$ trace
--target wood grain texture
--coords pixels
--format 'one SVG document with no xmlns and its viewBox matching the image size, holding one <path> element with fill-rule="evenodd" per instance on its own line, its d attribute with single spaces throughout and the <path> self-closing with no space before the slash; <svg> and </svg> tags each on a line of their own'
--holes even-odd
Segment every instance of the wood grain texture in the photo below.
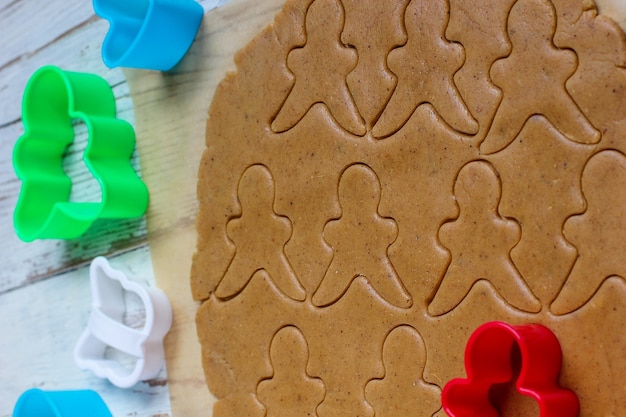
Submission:
<svg viewBox="0 0 626 417">
<path fill-rule="evenodd" d="M 0 2 L 0 38 L 3 39 L 2 52 L 0 56 L 0 67 L 4 67 L 8 63 L 21 58 L 28 54 L 32 54 L 50 44 L 94 18 L 93 10 L 89 7 L 85 7 L 85 0 L 68 0 L 64 2 L 63 7 L 59 7 L 59 3 L 51 1 L 46 2 L 24 1 L 7 1 Z M 37 20 L 37 25 L 28 25 L 38 16 L 43 16 L 47 18 Z"/>
<path fill-rule="evenodd" d="M 3 336 L 0 342 L 0 417 L 10 417 L 16 400 L 26 390 L 32 388 L 52 390 L 92 389 L 97 391 L 115 416 L 164 416 L 169 412 L 168 388 L 165 370 L 154 380 L 138 384 L 129 390 L 122 390 L 86 371 L 79 370 L 74 364 L 73 355 L 74 346 L 87 323 L 91 308 L 91 293 L 87 268 L 80 268 L 2 295 L 0 302 L 0 332 Z M 129 278 L 145 285 L 154 285 L 149 249 L 144 247 L 113 259 L 112 264 L 115 268 L 128 267 Z M 136 304 L 130 304 L 127 325 L 138 325 L 142 319 L 141 307 Z"/>
</svg>

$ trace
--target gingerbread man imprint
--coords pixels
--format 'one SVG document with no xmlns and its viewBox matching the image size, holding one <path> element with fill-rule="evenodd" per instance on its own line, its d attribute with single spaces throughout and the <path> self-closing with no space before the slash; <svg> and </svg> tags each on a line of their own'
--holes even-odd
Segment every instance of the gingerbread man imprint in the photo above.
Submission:
<svg viewBox="0 0 626 417">
<path fill-rule="evenodd" d="M 454 189 L 460 213 L 458 218 L 442 226 L 439 233 L 440 241 L 451 253 L 451 261 L 428 309 L 430 314 L 439 315 L 449 312 L 458 305 L 476 282 L 482 279 L 487 280 L 508 303 L 515 307 L 528 312 L 536 312 L 541 309 L 541 305 L 527 285 L 509 257 L 510 249 L 516 245 L 520 237 L 520 228 L 517 223 L 500 215 L 498 210 L 501 194 L 498 174 L 488 162 L 476 161 L 464 166 L 459 173 Z"/>
<path fill-rule="evenodd" d="M 360 115 L 349 91 L 346 81 L 347 75 L 356 66 L 358 59 L 354 50 L 343 45 L 339 40 L 343 25 L 343 8 L 337 0 L 316 0 L 310 7 L 306 16 L 306 43 L 303 47 L 292 50 L 288 57 L 288 68 L 296 75 L 293 87 L 271 125 L 274 132 L 284 132 L 295 126 L 315 103 L 323 103 L 340 126 L 352 133 L 360 136 L 365 134 L 365 123 Z M 315 30 L 315 28 L 326 24 L 328 29 L 323 31 Z"/>
<path fill-rule="evenodd" d="M 406 123 L 418 106 L 429 102 L 438 113 L 453 129 L 466 133 L 473 134 L 478 132 L 478 126 L 460 95 L 453 80 L 454 73 L 463 65 L 463 50 L 460 45 L 450 42 L 444 37 L 448 21 L 448 1 L 414 0 L 406 7 L 405 22 L 409 40 L 405 45 L 390 52 L 388 59 L 389 68 L 397 75 L 398 81 L 395 91 L 373 130 L 374 136 L 383 138 L 394 134 Z"/>
<path fill-rule="evenodd" d="M 260 382 L 257 389 L 258 400 L 267 408 L 267 417 L 291 416 L 311 416 L 316 415 L 316 408 L 323 400 L 325 396 L 324 384 L 320 379 L 309 376 L 307 370 L 309 355 L 307 343 L 302 333 L 296 327 L 285 327 L 277 332 L 272 341 L 270 349 L 270 355 L 274 370 L 273 377 Z"/>
<path fill-rule="evenodd" d="M 266 270 L 278 288 L 288 296 L 299 301 L 304 300 L 306 296 L 304 289 L 300 283 L 284 252 L 284 245 L 290 239 L 292 230 L 290 221 L 285 217 L 277 215 L 273 210 L 274 200 L 274 181 L 270 172 L 264 165 L 254 165 L 245 171 L 240 181 L 238 189 L 238 196 L 241 206 L 241 216 L 230 221 L 227 225 L 227 231 L 229 238 L 236 244 L 236 252 L 223 278 L 216 289 L 216 295 L 221 298 L 229 298 L 237 294 L 244 288 L 255 273 L 262 269 Z"/>
<path fill-rule="evenodd" d="M 582 306 L 591 298 L 606 279 L 612 276 L 619 276 L 626 280 L 626 266 L 623 261 L 626 250 L 626 156 L 616 151 L 609 150 L 594 155 L 587 164 L 583 172 L 582 187 L 587 204 L 587 209 L 583 214 L 570 217 L 564 224 L 564 236 L 577 247 L 578 257 L 571 272 L 562 289 L 551 308 L 554 313 L 563 314 L 571 312 Z"/>
<path fill-rule="evenodd" d="M 401 326 L 392 330 L 385 340 L 382 352 L 383 361 L 385 366 L 385 378 L 372 380 L 366 385 L 365 392 L 367 401 L 377 410 L 376 416 L 381 417 L 409 416 L 424 417 L 431 417 L 441 406 L 440 400 L 441 390 L 437 385 L 426 382 L 422 376 L 426 365 L 426 349 L 420 334 L 411 326 Z M 406 357 L 412 358 L 407 362 Z"/>
<path fill-rule="evenodd" d="M 498 152 L 513 142 L 529 118 L 536 114 L 543 114 L 567 139 L 580 143 L 597 143 L 600 139 L 600 134 L 590 123 L 566 90 L 565 83 L 574 74 L 576 67 L 576 58 L 572 52 L 556 48 L 553 43 L 553 37 L 556 27 L 556 17 L 553 5 L 547 0 L 518 0 L 511 10 L 508 21 L 508 33 L 512 46 L 512 52 L 508 57 L 497 61 L 492 65 L 491 74 L 493 82 L 502 89 L 503 96 L 492 125 L 486 138 L 480 147 L 481 153 L 488 154 Z M 524 77 L 510 76 L 515 73 L 524 74 Z"/>
<path fill-rule="evenodd" d="M 388 256 L 387 249 L 396 239 L 398 231 L 394 219 L 383 217 L 377 212 L 381 197 L 381 187 L 378 177 L 368 166 L 358 164 L 350 167 L 344 171 L 339 184 L 339 198 L 342 209 L 341 218 L 329 222 L 324 229 L 324 239 L 333 248 L 333 259 L 319 287 L 312 298 L 315 305 L 322 306 L 328 305 L 338 300 L 357 276 L 364 276 L 376 291 L 388 302 L 400 307 L 411 307 L 413 298 L 405 289 Z"/>
<path fill-rule="evenodd" d="M 386 105 L 396 85 L 397 79 L 387 66 L 387 56 L 390 50 L 406 43 L 406 34 L 402 25 L 397 24 L 403 17 L 409 0 L 391 1 L 364 2 L 360 0 L 342 0 L 345 8 L 346 17 L 341 39 L 344 43 L 356 47 L 358 54 L 358 63 L 356 67 L 347 77 L 347 83 L 354 99 L 369 128 L 375 123 Z"/>
</svg>

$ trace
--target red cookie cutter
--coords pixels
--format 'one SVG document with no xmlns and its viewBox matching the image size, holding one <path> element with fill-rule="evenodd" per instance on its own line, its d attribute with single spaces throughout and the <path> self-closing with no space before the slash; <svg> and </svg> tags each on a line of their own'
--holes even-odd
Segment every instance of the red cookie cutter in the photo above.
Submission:
<svg viewBox="0 0 626 417">
<path fill-rule="evenodd" d="M 489 396 L 490 390 L 494 385 L 511 382 L 515 376 L 514 350 L 519 348 L 519 374 L 514 385 L 520 394 L 533 398 L 539 404 L 539 417 L 578 417 L 580 406 L 577 394 L 558 385 L 562 356 L 560 345 L 555 335 L 546 327 L 536 324 L 514 326 L 503 322 L 489 322 L 478 328 L 471 336 L 466 347 L 465 356 L 465 366 L 468 377 L 453 379 L 445 385 L 442 394 L 443 409 L 451 417 L 497 417 L 501 414 L 492 403 Z"/>
</svg>

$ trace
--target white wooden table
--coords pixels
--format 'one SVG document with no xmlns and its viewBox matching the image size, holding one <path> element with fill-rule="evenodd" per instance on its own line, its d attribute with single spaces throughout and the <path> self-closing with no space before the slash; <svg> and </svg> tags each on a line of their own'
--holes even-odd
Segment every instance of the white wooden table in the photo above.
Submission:
<svg viewBox="0 0 626 417">
<path fill-rule="evenodd" d="M 101 45 L 109 24 L 95 15 L 90 0 L 0 0 L 0 417 L 9 417 L 20 394 L 33 387 L 49 390 L 92 389 L 100 393 L 114 416 L 171 416 L 192 417 L 211 414 L 212 399 L 204 383 L 193 321 L 196 306 L 190 298 L 189 269 L 195 245 L 196 174 L 204 142 L 206 115 L 215 86 L 228 70 L 233 69 L 233 54 L 272 19 L 283 0 L 236 0 L 206 13 L 196 40 L 182 63 L 169 73 L 128 69 L 108 69 L 101 60 Z M 109 82 L 117 99 L 118 117 L 136 126 L 137 148 L 133 161 L 151 191 L 151 202 L 147 215 L 138 220 L 116 221 L 98 221 L 82 238 L 71 240 L 40 240 L 30 243 L 20 241 L 13 230 L 13 213 L 21 185 L 14 173 L 11 160 L 13 145 L 22 132 L 21 101 L 25 85 L 34 71 L 44 65 L 55 65 L 67 70 L 98 74 Z M 174 311 L 174 324 L 166 340 L 167 368 L 154 380 L 142 382 L 127 390 L 117 388 L 108 382 L 76 367 L 73 360 L 73 348 L 88 320 L 91 300 L 88 272 L 89 262 L 98 255 L 107 256 L 113 264 L 123 265 L 132 271 L 132 279 L 163 288 L 170 298 Z M 89 176 L 80 158 L 86 142 L 85 127 L 79 124 L 75 128 L 76 137 L 63 163 L 73 182 L 72 198 L 82 201 L 99 199 L 99 187 Z M 200 4 L 207 10 L 212 1 L 201 0 Z M 127 324 L 133 325 L 136 318 L 130 313 Z"/>
</svg>

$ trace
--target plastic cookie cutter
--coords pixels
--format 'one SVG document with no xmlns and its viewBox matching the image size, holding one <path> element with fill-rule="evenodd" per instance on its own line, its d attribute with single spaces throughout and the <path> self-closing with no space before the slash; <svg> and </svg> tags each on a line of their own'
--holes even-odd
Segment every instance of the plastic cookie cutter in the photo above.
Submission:
<svg viewBox="0 0 626 417">
<path fill-rule="evenodd" d="M 111 413 L 99 394 L 91 390 L 63 391 L 43 391 L 39 389 L 31 389 L 24 392 L 18 400 L 14 408 L 13 417 L 83 417 L 87 416 L 94 417 L 112 417 Z"/>
<path fill-rule="evenodd" d="M 135 171 L 130 160 L 135 147 L 135 134 L 132 126 L 125 121 L 116 118 L 115 99 L 109 84 L 97 75 L 64 71 L 56 67 L 48 66 L 39 69 L 32 75 L 25 89 L 22 106 L 22 115 L 25 133 L 17 140 L 13 152 L 13 167 L 22 184 L 14 214 L 14 227 L 19 238 L 27 242 L 37 239 L 71 239 L 82 235 L 97 218 L 115 219 L 141 217 L 147 209 L 149 197 L 147 188 Z M 89 137 L 83 157 L 86 166 L 101 186 L 101 202 L 70 202 L 72 181 L 63 168 L 64 152 L 74 140 L 73 119 L 81 119 L 86 125 Z"/>
<path fill-rule="evenodd" d="M 165 361 L 163 339 L 172 324 L 172 311 L 170 303 L 164 292 L 157 288 L 150 288 L 128 279 L 125 273 L 111 267 L 107 259 L 103 257 L 96 257 L 90 265 L 90 279 L 92 295 L 92 311 L 86 328 L 75 346 L 74 358 L 78 368 L 90 370 L 99 377 L 106 378 L 113 384 L 121 388 L 130 388 L 138 382 L 156 377 L 163 366 Z M 124 291 L 135 293 L 140 299 L 145 309 L 145 325 L 140 329 L 133 329 L 122 322 L 126 311 Z M 136 360 L 131 370 L 120 360 L 112 359 L 108 353 L 110 347 Z"/>
<path fill-rule="evenodd" d="M 546 327 L 536 324 L 514 326 L 501 322 L 489 322 L 478 328 L 471 336 L 466 347 L 465 355 L 466 379 L 454 379 L 445 385 L 442 394 L 443 407 L 449 417 L 499 417 L 499 412 L 492 404 L 489 397 L 490 389 L 493 385 L 510 382 L 515 378 L 514 353 L 519 352 L 519 374 L 515 382 L 516 391 L 532 398 L 538 403 L 540 417 L 577 417 L 579 412 L 579 400 L 575 393 L 558 385 L 558 379 L 561 367 L 562 354 L 559 342 L 555 335 Z"/>
<path fill-rule="evenodd" d="M 102 47 L 102 57 L 105 64 L 112 68 L 118 66 L 166 71 L 175 66 L 184 56 L 193 42 L 202 20 L 204 11 L 201 5 L 192 0 L 93 0 L 93 6 L 97 15 L 109 21 L 110 26 Z"/>
</svg>

